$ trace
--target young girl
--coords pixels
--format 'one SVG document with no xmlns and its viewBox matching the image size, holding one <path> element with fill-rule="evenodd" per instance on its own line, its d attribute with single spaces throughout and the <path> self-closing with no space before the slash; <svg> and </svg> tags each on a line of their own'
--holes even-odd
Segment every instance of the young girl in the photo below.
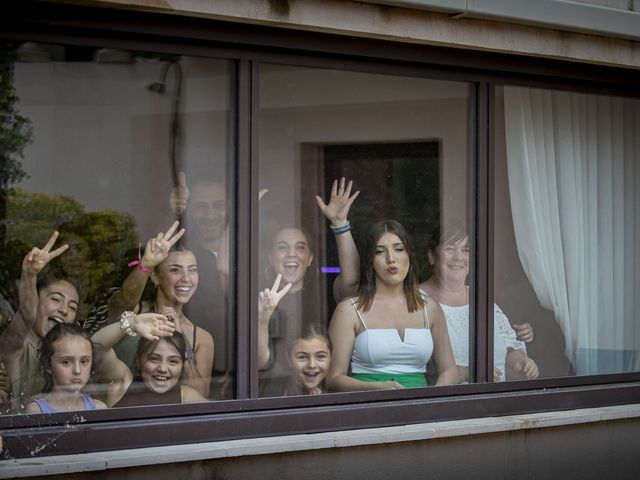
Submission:
<svg viewBox="0 0 640 480">
<path fill-rule="evenodd" d="M 108 406 L 131 406 L 157 404 L 203 402 L 207 400 L 194 389 L 181 383 L 183 373 L 187 359 L 187 343 L 182 333 L 178 332 L 174 324 L 163 315 L 152 313 L 148 313 L 135 315 L 131 312 L 127 312 L 120 324 L 114 323 L 99 330 L 93 337 L 93 341 L 105 350 L 98 371 L 101 379 L 106 381 L 107 388 L 105 400 Z M 124 336 L 134 334 L 141 336 L 138 343 L 135 360 L 139 371 L 139 376 L 135 376 L 129 367 L 116 356 L 112 347 Z"/>
<path fill-rule="evenodd" d="M 324 380 L 329 370 L 331 361 L 331 343 L 327 336 L 318 332 L 312 328 L 307 335 L 297 339 L 289 350 L 289 361 L 291 368 L 291 376 L 282 394 L 287 395 L 311 395 L 324 393 Z"/>
<path fill-rule="evenodd" d="M 99 400 L 94 400 L 88 395 L 81 392 L 89 381 L 92 371 L 94 348 L 88 333 L 78 326 L 72 324 L 58 323 L 46 335 L 42 342 L 40 356 L 41 367 L 45 378 L 45 394 L 34 399 L 26 406 L 26 413 L 51 413 L 67 411 L 90 410 L 107 408 L 105 404 Z"/>
<path fill-rule="evenodd" d="M 133 270 L 125 281 L 122 288 L 110 301 L 109 313 L 119 315 L 126 311 L 133 311 L 137 313 L 158 312 L 170 319 L 177 332 L 183 334 L 187 342 L 186 348 L 187 354 L 184 360 L 184 383 L 196 390 L 200 395 L 207 397 L 210 393 L 210 384 L 214 355 L 214 342 L 211 334 L 195 324 L 202 322 L 204 318 L 188 319 L 183 310 L 197 290 L 199 281 L 197 261 L 193 252 L 186 250 L 172 249 L 184 233 L 184 229 L 177 231 L 178 221 L 165 233 L 161 232 L 148 241 L 143 255 L 137 268 Z M 116 346 L 117 355 L 130 369 L 134 367 L 137 338 L 127 338 Z M 146 283 L 150 280 L 156 287 L 156 293 L 153 302 L 141 301 Z M 218 312 L 200 312 L 215 317 Z M 115 304 L 120 307 L 111 309 Z"/>
<path fill-rule="evenodd" d="M 45 246 L 41 249 L 35 247 L 23 258 L 19 290 L 19 307 L 14 318 L 0 336 L 0 349 L 8 375 L 11 380 L 11 387 L 13 408 L 19 412 L 24 411 L 27 400 L 43 392 L 45 381 L 40 369 L 39 352 L 41 343 L 48 332 L 58 323 L 74 324 L 79 302 L 78 289 L 67 280 L 55 278 L 41 278 L 40 273 L 50 262 L 68 249 L 68 245 L 63 245 L 53 250 L 59 232 L 54 232 Z"/>
</svg>

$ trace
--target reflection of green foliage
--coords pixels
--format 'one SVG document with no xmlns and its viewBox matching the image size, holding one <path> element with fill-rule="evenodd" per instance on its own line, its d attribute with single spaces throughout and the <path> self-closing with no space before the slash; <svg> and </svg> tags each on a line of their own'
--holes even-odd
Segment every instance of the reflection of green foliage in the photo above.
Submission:
<svg viewBox="0 0 640 480">
<path fill-rule="evenodd" d="M 84 208 L 81 204 L 71 197 L 63 195 L 55 195 L 51 196 L 41 193 L 28 191 L 21 188 L 11 188 L 8 193 L 6 217 L 5 223 L 6 227 L 6 240 L 20 240 L 30 245 L 43 246 L 57 226 L 70 221 L 83 214 Z"/>
<path fill-rule="evenodd" d="M 127 262 L 132 259 L 132 251 L 136 248 L 137 237 L 135 229 L 135 221 L 131 215 L 109 210 L 88 213 L 81 215 L 70 222 L 59 226 L 60 235 L 59 244 L 69 243 L 71 247 L 58 264 L 60 269 L 59 275 L 63 277 L 73 279 L 86 285 L 88 290 L 82 293 L 91 301 L 105 288 L 119 285 L 123 280 L 123 272 L 127 271 Z M 78 252 L 73 252 L 73 248 L 85 250 L 88 260 L 85 264 L 70 263 L 67 259 L 71 259 Z M 82 244 L 78 245 L 78 238 Z"/>
<path fill-rule="evenodd" d="M 9 185 L 20 181 L 28 176 L 22 168 L 19 160 L 23 155 L 24 148 L 32 141 L 32 125 L 30 120 L 19 113 L 14 107 L 18 100 L 13 82 L 14 77 L 13 72 L 16 55 L 15 48 L 2 47 L 0 51 L 0 189 L 6 189 Z"/>
<path fill-rule="evenodd" d="M 43 247 L 55 229 L 61 233 L 56 246 L 69 242 L 73 246 L 52 263 L 47 272 L 58 277 L 70 279 L 83 286 L 82 296 L 90 302 L 106 288 L 120 285 L 127 271 L 127 261 L 133 258 L 137 240 L 134 220 L 131 215 L 107 209 L 102 211 L 85 213 L 82 205 L 71 197 L 62 195 L 48 195 L 17 188 L 11 188 L 8 195 L 7 216 L 3 223 L 6 229 L 6 238 L 3 254 L 0 258 L 0 293 L 16 308 L 16 283 L 20 276 L 22 259 L 33 246 Z M 81 248 L 86 256 L 79 264 L 77 256 Z"/>
<path fill-rule="evenodd" d="M 30 192 L 21 188 L 11 188 L 5 192 L 5 218 L 0 220 L 0 224 L 5 234 L 5 242 L 3 248 L 3 253 L 0 257 L 0 293 L 16 308 L 17 297 L 16 283 L 20 276 L 22 259 L 27 252 L 34 246 L 42 247 L 51 235 L 56 226 L 83 213 L 83 206 L 70 197 L 60 195 L 50 196 L 40 193 Z"/>
</svg>

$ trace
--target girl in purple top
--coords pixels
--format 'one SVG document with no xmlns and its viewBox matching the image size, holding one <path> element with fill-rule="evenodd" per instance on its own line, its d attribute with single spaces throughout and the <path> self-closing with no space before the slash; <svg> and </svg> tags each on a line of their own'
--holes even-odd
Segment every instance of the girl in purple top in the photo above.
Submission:
<svg viewBox="0 0 640 480">
<path fill-rule="evenodd" d="M 57 323 L 47 334 L 43 340 L 40 353 L 41 366 L 47 381 L 44 394 L 33 399 L 26 407 L 26 413 L 53 413 L 57 412 L 100 409 L 108 407 L 102 401 L 92 399 L 89 395 L 82 393 L 82 389 L 86 386 L 90 379 L 93 361 L 93 344 L 87 332 L 76 325 L 61 323 Z"/>
</svg>

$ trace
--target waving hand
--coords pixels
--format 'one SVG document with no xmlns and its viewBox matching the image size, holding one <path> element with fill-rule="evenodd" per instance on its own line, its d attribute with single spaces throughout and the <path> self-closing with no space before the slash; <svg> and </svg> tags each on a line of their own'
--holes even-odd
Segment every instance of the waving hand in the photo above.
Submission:
<svg viewBox="0 0 640 480">
<path fill-rule="evenodd" d="M 320 196 L 316 196 L 316 201 L 323 214 L 331 223 L 335 227 L 341 226 L 346 224 L 349 210 L 354 201 L 360 193 L 360 191 L 351 194 L 353 181 L 346 182 L 345 176 L 338 180 L 333 181 L 329 203 L 325 204 L 323 200 Z"/>
</svg>

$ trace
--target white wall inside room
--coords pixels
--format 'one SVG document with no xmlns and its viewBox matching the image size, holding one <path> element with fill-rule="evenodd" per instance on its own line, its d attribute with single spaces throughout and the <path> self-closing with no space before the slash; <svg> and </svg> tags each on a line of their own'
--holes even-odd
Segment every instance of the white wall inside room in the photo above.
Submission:
<svg viewBox="0 0 640 480">
<path fill-rule="evenodd" d="M 167 91 L 163 96 L 149 91 L 146 86 L 159 80 L 163 62 L 157 60 L 139 59 L 130 64 L 116 64 L 88 62 L 15 63 L 15 84 L 19 101 L 17 108 L 21 114 L 29 118 L 33 125 L 33 142 L 24 151 L 23 168 L 31 176 L 18 186 L 34 192 L 69 195 L 85 206 L 87 211 L 110 209 L 133 214 L 137 221 L 140 235 L 144 238 L 152 233 L 169 217 L 168 198 L 171 185 L 171 174 L 169 148 L 169 130 L 174 77 L 171 69 L 167 77 Z M 230 89 L 228 62 L 188 57 L 182 57 L 181 62 L 184 72 L 180 105 L 181 135 L 177 158 L 195 173 L 215 164 L 224 176 L 224 166 L 230 150 L 228 116 Z"/>
<path fill-rule="evenodd" d="M 297 191 L 303 177 L 315 174 L 304 170 L 299 161 L 300 144 L 387 143 L 426 140 L 439 140 L 441 147 L 441 220 L 446 223 L 450 217 L 464 222 L 467 215 L 468 187 L 466 171 L 468 159 L 467 87 L 464 83 L 336 70 L 325 70 L 270 65 L 262 67 L 260 79 L 261 108 L 260 129 L 260 185 L 278 191 L 290 191 L 293 197 L 301 194 L 309 201 L 319 192 Z"/>
</svg>

